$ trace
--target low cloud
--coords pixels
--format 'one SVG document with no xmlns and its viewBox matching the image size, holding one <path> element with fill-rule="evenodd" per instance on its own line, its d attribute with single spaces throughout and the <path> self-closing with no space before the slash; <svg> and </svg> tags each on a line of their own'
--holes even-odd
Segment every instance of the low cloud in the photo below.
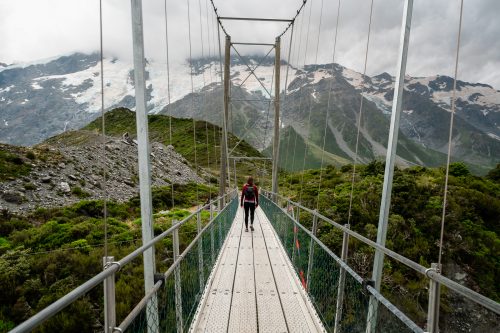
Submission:
<svg viewBox="0 0 500 333">
<path fill-rule="evenodd" d="M 26 62 L 76 52 L 91 52 L 99 49 L 99 0 L 17 0 L 0 2 L 0 38 L 2 45 L 0 52 L 0 63 Z M 418 0 L 414 5 L 407 73 L 413 76 L 425 76 L 438 74 L 453 75 L 460 4 L 460 0 L 446 1 Z M 497 18 L 500 8 L 500 2 L 495 0 L 465 0 L 459 71 L 459 79 L 490 84 L 500 90 L 500 38 L 500 22 Z M 209 0 L 189 0 L 190 25 L 188 19 L 188 1 L 167 0 L 170 55 L 172 63 L 188 60 L 190 52 L 193 57 L 212 55 L 218 56 L 218 37 L 215 19 Z M 291 61 L 295 64 L 331 62 L 338 1 L 323 1 L 318 53 L 318 31 L 322 0 L 310 0 L 295 25 L 292 57 Z M 403 4 L 401 0 L 375 0 L 373 12 L 367 67 L 367 73 L 371 75 L 383 72 L 395 73 Z M 336 62 L 358 71 L 363 72 L 371 0 L 342 0 L 337 42 Z M 103 0 L 103 14 L 104 48 L 106 56 L 132 59 L 130 11 L 130 2 L 121 0 Z M 303 0 L 256 0 L 250 1 L 214 0 L 220 16 L 292 18 Z M 146 56 L 166 63 L 166 45 L 164 0 L 147 0 L 143 5 Z M 266 23 L 231 21 L 223 21 L 224 25 L 234 41 L 273 43 L 275 36 L 286 28 L 286 23 Z M 263 53 L 267 51 L 265 47 L 242 47 L 238 50 L 244 54 Z M 287 58 L 290 35 L 290 30 L 283 38 L 283 58 Z M 188 42 L 191 33 L 191 51 Z M 201 8 L 201 28 L 200 23 L 200 4 Z"/>
</svg>

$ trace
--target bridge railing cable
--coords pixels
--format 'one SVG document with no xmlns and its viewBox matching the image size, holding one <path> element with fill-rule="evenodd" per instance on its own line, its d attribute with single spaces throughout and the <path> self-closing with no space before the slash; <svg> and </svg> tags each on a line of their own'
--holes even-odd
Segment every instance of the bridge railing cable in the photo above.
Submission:
<svg viewBox="0 0 500 333">
<path fill-rule="evenodd" d="M 264 195 L 261 200 L 261 206 L 271 222 L 304 288 L 328 332 L 365 332 L 367 323 L 359 318 L 365 318 L 368 312 L 368 306 L 370 295 L 374 295 L 381 304 L 379 316 L 373 319 L 378 321 L 378 326 L 381 332 L 424 332 L 421 328 L 367 283 L 364 279 L 345 263 L 314 235 L 315 230 L 311 231 L 296 221 L 297 211 L 290 205 L 286 205 L 284 210 Z M 343 268 L 348 273 L 343 282 L 343 289 L 339 290 L 340 273 Z M 340 292 L 343 292 L 342 303 L 338 304 L 337 300 Z"/>
<path fill-rule="evenodd" d="M 48 322 L 49 327 L 53 327 L 53 320 L 48 320 L 56 315 L 55 320 L 64 320 L 67 311 L 61 312 L 62 317 L 57 315 L 66 308 L 78 301 L 85 298 L 88 293 L 95 293 L 103 282 L 111 278 L 116 288 L 116 304 L 121 302 L 120 307 L 130 305 L 130 299 L 120 300 L 120 294 L 129 297 L 135 285 L 131 285 L 131 274 L 135 272 L 141 274 L 137 267 L 129 269 L 132 262 L 142 256 L 145 251 L 153 247 L 164 250 L 161 257 L 157 255 L 158 267 L 162 266 L 162 260 L 168 260 L 168 252 L 165 245 L 175 243 L 175 240 L 170 241 L 169 236 L 179 238 L 179 233 L 184 245 L 186 239 L 191 241 L 174 260 L 165 272 L 156 274 L 156 283 L 137 304 L 133 310 L 114 308 L 115 313 L 125 313 L 124 318 L 116 318 L 122 322 L 118 327 L 111 327 L 107 332 L 130 330 L 134 332 L 146 332 L 146 328 L 151 332 L 175 330 L 176 324 L 180 320 L 188 327 L 194 315 L 211 271 L 236 213 L 238 201 L 236 192 L 232 191 L 223 196 L 222 201 L 220 197 L 203 206 L 121 259 L 108 264 L 103 271 L 86 281 L 10 331 L 14 333 L 31 331 Z M 220 201 L 227 202 L 226 206 L 222 208 L 214 218 L 208 220 L 203 227 L 202 217 L 207 215 L 204 211 L 212 210 Z M 154 308 L 159 310 L 158 322 L 152 323 L 155 327 L 148 327 L 146 313 Z M 157 299 L 157 306 L 152 306 L 149 300 Z M 175 304 L 175 299 L 182 299 L 182 305 Z M 182 309 L 182 313 L 176 314 L 176 309 Z M 197 225 L 197 230 L 193 230 L 193 225 Z M 202 280 L 200 276 L 207 277 Z"/>
<path fill-rule="evenodd" d="M 211 273 L 232 223 L 237 209 L 237 200 L 233 200 L 212 221 L 208 223 L 178 257 L 156 284 L 154 288 L 148 293 L 143 298 L 117 328 L 116 331 L 146 332 L 150 330 L 164 332 L 175 332 L 188 330 L 196 314 L 197 308 L 209 279 L 200 280 L 200 276 L 208 277 Z M 147 314 L 150 310 L 146 303 L 156 295 L 158 301 L 159 321 L 155 327 L 148 327 Z M 178 274 L 178 283 L 175 275 L 176 270 Z M 178 324 L 183 323 L 180 331 Z M 197 218 L 195 214 L 191 218 Z M 200 257 L 200 247 L 202 255 Z M 180 301 L 177 305 L 176 300 Z"/>
<path fill-rule="evenodd" d="M 418 320 L 418 325 L 385 297 L 371 286 L 371 281 L 362 277 L 342 260 L 327 246 L 320 241 L 316 234 L 320 222 L 330 226 L 342 233 L 348 235 L 365 246 L 380 250 L 392 260 L 394 265 L 405 265 L 429 280 L 437 282 L 448 289 L 448 293 L 460 304 L 470 308 L 474 303 L 482 308 L 481 313 L 490 318 L 500 318 L 500 304 L 440 274 L 433 269 L 426 267 L 407 258 L 355 232 L 347 227 L 341 225 L 314 210 L 307 208 L 280 195 L 269 192 L 263 191 L 261 206 L 270 220 L 288 255 L 295 269 L 298 276 L 321 317 L 326 327 L 330 327 L 332 332 L 363 332 L 367 322 L 359 321 L 351 323 L 348 318 L 362 318 L 367 315 L 367 303 L 370 295 L 374 296 L 379 303 L 379 312 L 377 318 L 377 331 L 386 332 L 424 332 L 421 328 L 425 326 L 425 320 Z M 343 286 L 339 287 L 341 269 L 347 272 Z M 337 305 L 332 301 L 341 298 L 343 304 Z M 311 231 L 306 227 L 307 223 L 312 226 Z M 276 198 L 274 203 L 270 198 Z"/>
</svg>

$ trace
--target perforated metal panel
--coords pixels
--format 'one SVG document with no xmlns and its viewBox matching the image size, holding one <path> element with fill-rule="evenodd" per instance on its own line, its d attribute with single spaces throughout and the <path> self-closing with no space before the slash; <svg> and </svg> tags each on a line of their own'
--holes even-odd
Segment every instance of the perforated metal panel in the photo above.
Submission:
<svg viewBox="0 0 500 333">
<path fill-rule="evenodd" d="M 305 294 L 296 275 L 267 218 L 260 208 L 256 209 L 255 232 L 245 232 L 243 224 L 243 210 L 239 208 L 229 236 L 224 245 L 223 251 L 219 257 L 206 290 L 191 331 L 202 332 L 233 332 L 237 333 L 272 332 L 320 332 L 324 330 Z"/>
<path fill-rule="evenodd" d="M 231 311 L 228 332 L 257 332 L 257 315 L 255 293 L 254 268 L 253 261 L 252 233 L 248 232 L 243 232 L 241 239 L 233 291 L 233 297 L 231 307 Z"/>
<path fill-rule="evenodd" d="M 233 223 L 229 236 L 224 245 L 223 251 L 217 262 L 215 274 L 212 274 L 213 280 L 208 283 L 210 290 L 205 293 L 205 299 L 200 303 L 201 309 L 198 314 L 198 318 L 194 320 L 196 327 L 191 329 L 197 332 L 226 332 L 229 318 L 232 295 L 232 291 L 238 252 L 242 230 L 242 224 Z M 242 219 L 241 210 L 240 208 L 235 216 L 236 221 Z"/>
<path fill-rule="evenodd" d="M 257 300 L 258 318 L 259 332 L 267 332 L 271 333 L 278 332 L 287 332 L 287 328 L 278 293 L 275 280 L 269 259 L 265 241 L 262 230 L 262 220 L 257 216 L 256 220 L 255 231 L 253 236 L 254 254 L 255 276 Z"/>
<path fill-rule="evenodd" d="M 316 325 L 315 321 L 312 316 L 311 310 L 306 303 L 307 299 L 303 295 L 304 291 L 300 288 L 300 282 L 286 259 L 286 255 L 280 245 L 276 237 L 272 228 L 263 212 L 259 209 L 258 217 L 262 222 L 262 228 L 265 240 L 267 245 L 267 249 L 274 274 L 286 321 L 290 332 L 316 332 L 321 331 L 321 326 Z"/>
</svg>

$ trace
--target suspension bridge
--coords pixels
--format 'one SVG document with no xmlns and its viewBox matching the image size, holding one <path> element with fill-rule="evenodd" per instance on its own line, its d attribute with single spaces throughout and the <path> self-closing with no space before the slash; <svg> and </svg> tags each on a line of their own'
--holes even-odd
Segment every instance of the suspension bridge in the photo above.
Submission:
<svg viewBox="0 0 500 333">
<path fill-rule="evenodd" d="M 279 155 L 280 107 L 286 108 L 289 64 L 284 74 L 284 90 L 281 75 L 282 41 L 288 38 L 286 49 L 287 64 L 294 53 L 300 54 L 300 46 L 295 48 L 294 30 L 298 19 L 311 22 L 310 2 L 304 0 L 294 17 L 288 19 L 235 17 L 221 16 L 213 1 L 205 6 L 207 29 L 211 20 L 214 24 L 207 36 L 217 47 L 209 48 L 208 55 L 219 53 L 221 75 L 219 85 L 223 86 L 222 135 L 220 146 L 220 165 L 219 196 L 198 208 L 183 220 L 175 221 L 169 229 L 155 236 L 153 230 L 150 178 L 150 156 L 147 118 L 142 6 L 142 0 L 131 0 L 137 129 L 143 245 L 119 260 L 106 252 L 101 272 L 16 327 L 10 332 L 26 332 L 37 329 L 47 321 L 56 320 L 71 304 L 97 288 L 104 288 L 104 326 L 98 331 L 111 332 L 343 332 L 439 332 L 440 302 L 442 286 L 500 320 L 500 304 L 448 278 L 441 274 L 441 252 L 436 263 L 426 267 L 385 247 L 404 81 L 412 14 L 413 0 L 404 1 L 397 70 L 377 239 L 373 241 L 351 230 L 350 224 L 340 225 L 313 207 L 306 207 L 279 194 Z M 240 97 L 233 98 L 230 68 L 231 49 L 248 69 L 248 78 L 239 82 L 241 87 L 251 76 L 261 85 L 268 98 L 259 101 L 274 111 L 272 175 L 271 189 L 262 191 L 256 214 L 255 231 L 246 232 L 243 227 L 242 209 L 239 204 L 236 175 L 236 161 L 253 157 L 231 155 L 235 148 L 228 147 L 228 131 L 231 103 Z M 418 322 L 392 303 L 381 293 L 382 269 L 387 258 L 421 275 L 428 282 L 426 321 Z M 120 274 L 121 269 L 139 257 L 143 257 L 144 297 L 121 318 L 117 318 L 116 281 L 125 277 Z M 228 21 L 275 22 L 284 23 L 283 32 L 270 41 L 232 41 L 230 32 L 223 24 Z M 257 65 L 246 63 L 237 47 L 253 45 L 270 47 L 266 57 L 274 51 L 275 65 L 271 87 L 266 87 L 256 74 Z M 371 249 L 375 254 L 371 279 L 362 278 L 349 264 L 349 244 L 353 241 Z M 343 235 L 340 253 L 335 253 L 317 237 L 318 228 L 327 225 Z M 168 238 L 172 240 L 173 262 L 165 272 L 155 270 L 159 255 L 154 248 Z M 191 221 L 197 225 L 196 237 L 181 252 L 178 232 Z M 460 44 L 461 25 L 459 25 L 455 70 L 455 91 Z M 445 186 L 441 235 L 441 248 L 444 228 L 447 188 Z M 191 11 L 187 0 L 191 62 Z M 365 73 L 371 29 L 369 25 L 365 56 Z M 202 211 L 210 211 L 209 222 L 202 222 Z M 203 37 L 202 6 L 199 2 L 201 36 Z M 363 104 L 361 100 L 358 122 L 357 142 Z M 452 102 L 450 142 L 455 100 L 453 96 Z M 357 159 L 355 157 L 352 181 L 354 183 Z M 193 146 L 196 164 L 196 131 Z M 373 4 L 371 0 L 369 20 L 371 24 Z M 231 161 L 233 161 L 234 177 L 231 181 Z M 342 14 L 339 0 L 337 18 Z M 166 20 L 166 38 L 168 47 L 168 25 Z M 309 104 L 308 109 L 310 127 L 311 108 Z M 169 9 L 165 0 L 165 16 Z M 323 137 L 323 153 L 327 140 Z M 194 91 L 191 66 L 191 87 Z M 319 26 L 324 18 L 321 11 Z M 447 173 L 450 159 L 449 150 Z M 104 97 L 102 111 L 104 116 Z"/>
</svg>

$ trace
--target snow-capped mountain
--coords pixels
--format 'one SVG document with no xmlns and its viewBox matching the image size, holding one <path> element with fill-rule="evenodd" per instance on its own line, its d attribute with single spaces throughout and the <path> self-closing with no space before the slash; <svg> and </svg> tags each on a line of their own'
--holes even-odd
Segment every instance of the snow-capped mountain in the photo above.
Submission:
<svg viewBox="0 0 500 333">
<path fill-rule="evenodd" d="M 500 92 L 489 85 L 478 83 L 470 83 L 457 80 L 456 101 L 456 111 L 457 115 L 468 122 L 475 127 L 483 131 L 492 138 L 500 141 Z M 418 95 L 425 99 L 427 99 L 437 106 L 447 111 L 451 111 L 451 102 L 453 98 L 453 78 L 446 76 L 437 75 L 430 77 L 407 77 L 405 82 L 408 93 Z M 383 109 L 390 110 L 392 103 L 394 80 L 389 74 L 385 73 L 372 78 L 373 85 L 367 91 L 366 96 L 374 101 Z M 415 110 L 409 108 L 403 111 L 410 116 Z"/>
<path fill-rule="evenodd" d="M 394 85 L 394 79 L 386 73 L 372 77 L 366 76 L 336 64 L 330 65 L 307 65 L 289 86 L 291 93 L 287 98 L 292 104 L 285 108 L 285 118 L 288 111 L 294 119 L 306 119 L 309 109 L 313 113 L 311 130 L 294 126 L 294 130 L 321 148 L 323 134 L 318 130 L 324 128 L 327 106 L 330 105 L 327 126 L 327 150 L 337 156 L 352 160 L 355 152 L 356 120 L 359 114 L 361 95 L 364 99 L 360 132 L 360 156 L 362 161 L 385 156 Z M 443 164 L 447 150 L 450 116 L 450 101 L 453 91 L 453 79 L 445 76 L 437 76 L 426 78 L 417 78 L 407 77 L 403 105 L 403 111 L 400 128 L 398 154 L 403 164 L 439 165 Z M 492 167 L 500 161 L 500 105 L 498 101 L 500 92 L 487 85 L 457 81 L 457 111 L 454 125 L 452 154 L 454 160 L 463 160 L 472 165 L 474 170 L 480 172 Z M 314 160 L 314 156 L 308 156 L 308 160 Z M 285 146 L 285 150 L 294 148 Z"/>
<path fill-rule="evenodd" d="M 71 55 L 24 64 L 0 67 L 0 142 L 22 145 L 32 145 L 38 143 L 51 136 L 69 129 L 80 128 L 98 116 L 101 111 L 101 101 L 100 64 L 98 54 L 87 55 L 79 53 Z M 191 68 L 187 62 L 170 66 L 170 97 L 168 93 L 167 68 L 166 63 L 147 62 L 147 81 L 148 107 L 150 113 L 157 113 L 170 103 L 180 100 L 193 91 L 198 92 L 205 86 L 220 79 L 220 63 L 215 59 L 210 61 L 194 62 L 192 80 L 191 79 Z M 119 106 L 131 108 L 135 107 L 132 64 L 118 59 L 104 59 L 104 109 L 111 109 Z M 265 91 L 252 76 L 246 81 L 245 88 L 250 90 Z M 234 72 L 233 77 L 245 76 L 244 65 L 236 64 L 233 68 Z M 272 68 L 266 74 L 271 80 Z"/>
<path fill-rule="evenodd" d="M 360 161 L 367 161 L 384 155 L 395 79 L 386 73 L 370 77 L 336 64 L 324 64 L 289 70 L 287 97 L 283 99 L 282 132 L 284 136 L 298 134 L 299 140 L 310 144 L 306 166 L 317 166 L 319 148 L 322 144 L 323 127 L 327 124 L 327 159 L 332 163 L 345 163 L 353 159 L 357 117 L 362 95 L 365 99 L 360 134 Z M 100 64 L 98 54 L 84 54 L 78 53 L 28 64 L 10 65 L 0 64 L 0 142 L 22 145 L 33 145 L 63 131 L 82 127 L 101 114 L 101 101 Z M 450 101 L 452 96 L 453 80 L 445 75 L 421 78 L 407 77 L 399 147 L 400 163 L 407 164 L 439 165 L 444 159 L 448 134 Z M 197 59 L 191 68 L 188 63 L 171 64 L 169 83 L 166 63 L 151 61 L 147 63 L 147 80 L 148 108 L 151 113 L 165 113 L 180 117 L 192 117 L 220 124 L 222 112 L 221 68 L 217 59 Z M 489 168 L 500 159 L 500 92 L 485 84 L 457 81 L 457 113 L 454 136 L 454 157 Z M 274 60 L 252 57 L 241 60 L 233 59 L 231 67 L 232 87 L 232 108 L 230 114 L 229 129 L 261 149 L 265 149 L 271 142 L 273 111 L 269 106 L 269 91 L 272 95 Z M 119 59 L 104 59 L 104 106 L 106 110 L 120 106 L 135 108 L 132 64 Z M 253 66 L 263 62 L 254 74 L 265 82 L 263 87 L 250 72 L 247 64 Z M 286 64 L 282 63 L 282 85 L 285 80 Z M 294 149 L 288 143 L 282 145 L 284 149 Z M 329 121 L 325 123 L 328 104 L 329 108 Z M 291 138 L 284 137 L 282 142 L 289 142 Z M 312 111 L 311 125 L 307 122 Z M 170 83 L 170 96 L 167 88 Z"/>
</svg>

